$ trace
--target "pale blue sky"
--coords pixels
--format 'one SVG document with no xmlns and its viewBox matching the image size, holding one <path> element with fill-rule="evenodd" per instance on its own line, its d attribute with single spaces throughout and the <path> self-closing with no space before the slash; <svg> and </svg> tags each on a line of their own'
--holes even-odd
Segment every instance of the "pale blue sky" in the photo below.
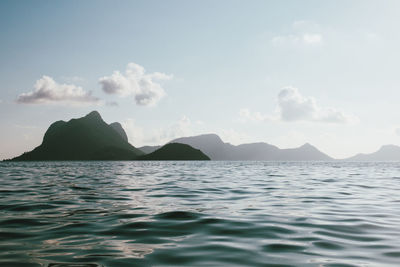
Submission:
<svg viewBox="0 0 400 267">
<path fill-rule="evenodd" d="M 0 159 L 8 158 L 29 150 L 40 144 L 43 135 L 49 125 L 56 120 L 80 117 L 93 110 L 98 110 L 107 122 L 120 121 L 125 126 L 132 144 L 136 146 L 162 143 L 176 137 L 206 133 L 217 133 L 226 141 L 236 144 L 257 141 L 264 141 L 283 148 L 299 146 L 307 141 L 332 156 L 340 158 L 360 152 L 372 152 L 384 144 L 400 144 L 400 114 L 399 109 L 400 89 L 400 34 L 400 1 L 341 1 L 0 1 Z M 36 82 L 51 93 L 38 100 L 39 93 L 32 94 Z M 129 63 L 135 63 L 137 67 L 131 76 L 125 73 Z M 43 76 L 48 76 L 56 84 L 43 85 Z M 80 91 L 79 97 L 69 95 L 75 89 Z M 120 71 L 120 77 L 112 76 L 114 71 Z M 146 102 L 134 101 L 143 96 Z M 146 70 L 140 75 L 140 66 Z M 121 78 L 125 82 L 115 85 Z M 90 90 L 92 98 L 87 97 Z"/>
</svg>

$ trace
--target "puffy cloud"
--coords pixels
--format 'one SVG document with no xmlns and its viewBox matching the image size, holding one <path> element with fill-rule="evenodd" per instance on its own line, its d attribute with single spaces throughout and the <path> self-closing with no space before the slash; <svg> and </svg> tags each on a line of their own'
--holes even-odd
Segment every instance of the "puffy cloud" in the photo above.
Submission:
<svg viewBox="0 0 400 267">
<path fill-rule="evenodd" d="M 198 125 L 194 123 L 186 116 L 182 116 L 181 119 L 162 128 L 145 129 L 137 125 L 134 119 L 127 119 L 121 123 L 126 132 L 128 136 L 129 142 L 136 146 L 151 145 L 162 145 L 174 139 L 181 137 L 193 135 L 195 129 Z"/>
<path fill-rule="evenodd" d="M 99 83 L 101 84 L 102 88 L 105 93 L 119 95 L 124 97 L 133 95 L 137 105 L 148 106 L 155 105 L 165 94 L 164 88 L 157 82 L 159 81 L 172 79 L 172 75 L 168 75 L 161 72 L 147 73 L 143 67 L 135 63 L 129 63 L 124 75 L 118 71 L 114 71 L 112 75 L 103 77 L 99 79 Z"/>
<path fill-rule="evenodd" d="M 270 121 L 309 121 L 331 123 L 348 123 L 357 122 L 358 118 L 353 115 L 348 114 L 331 107 L 320 107 L 314 97 L 306 97 L 300 94 L 297 88 L 291 87 L 285 87 L 279 92 L 277 101 L 278 105 L 275 114 L 263 114 L 259 112 L 253 112 L 248 109 L 244 108 L 239 111 L 239 122 L 244 122 L 251 121 L 255 122 Z"/>
<path fill-rule="evenodd" d="M 285 121 L 292 121 L 306 119 L 313 119 L 316 113 L 317 107 L 315 99 L 311 97 L 307 98 L 302 96 L 299 92 L 297 88 L 291 87 L 286 87 L 281 90 L 278 95 L 278 103 L 280 111 L 281 119 Z"/>
<path fill-rule="evenodd" d="M 293 35 L 294 34 L 286 35 L 281 35 L 273 37 L 271 41 L 273 45 L 274 45 L 278 46 L 287 44 L 298 45 L 300 44 L 305 45 L 319 45 L 322 43 L 323 39 L 322 34 L 303 33 L 305 34 Z"/>
<path fill-rule="evenodd" d="M 306 44 L 313 45 L 322 43 L 322 35 L 318 34 L 309 34 L 307 33 L 302 35 L 302 41 Z"/>
<path fill-rule="evenodd" d="M 327 107 L 323 108 L 318 106 L 315 99 L 312 97 L 306 97 L 301 95 L 297 88 L 291 87 L 285 87 L 279 92 L 278 97 L 278 107 L 280 114 L 281 120 L 286 121 L 315 121 L 335 123 L 344 123 L 353 122 L 358 119 L 354 116 L 346 114 L 334 108 Z"/>
<path fill-rule="evenodd" d="M 95 103 L 99 102 L 99 99 L 91 95 L 91 92 L 86 91 L 81 87 L 71 84 L 61 84 L 57 83 L 54 79 L 48 76 L 43 76 L 41 79 L 37 80 L 34 86 L 34 90 L 27 93 L 23 93 L 18 96 L 16 101 L 19 103 L 29 104 L 52 103 L 61 103 L 59 102 L 82 104 Z"/>
<path fill-rule="evenodd" d="M 272 44 L 277 46 L 286 45 L 300 45 L 315 46 L 323 44 L 323 36 L 320 32 L 320 28 L 318 24 L 308 21 L 295 21 L 292 25 L 292 32 L 288 34 L 274 36 L 271 40 Z"/>
</svg>

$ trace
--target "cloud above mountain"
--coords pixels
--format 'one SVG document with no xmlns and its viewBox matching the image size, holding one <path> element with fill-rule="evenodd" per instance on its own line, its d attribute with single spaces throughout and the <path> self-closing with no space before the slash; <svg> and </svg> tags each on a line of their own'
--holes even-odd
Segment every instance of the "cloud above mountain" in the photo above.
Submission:
<svg viewBox="0 0 400 267">
<path fill-rule="evenodd" d="M 149 145 L 154 145 L 165 144 L 173 139 L 178 138 L 184 136 L 188 136 L 193 134 L 196 127 L 199 128 L 199 126 L 197 123 L 193 123 L 187 116 L 183 115 L 180 119 L 170 124 L 163 127 L 148 129 L 146 129 L 138 125 L 135 120 L 131 118 L 127 119 L 121 123 L 126 132 L 131 143 L 136 146 Z"/>
<path fill-rule="evenodd" d="M 157 72 L 151 73 L 146 73 L 144 67 L 135 63 L 129 63 L 124 74 L 119 71 L 115 71 L 109 76 L 105 76 L 99 79 L 102 89 L 105 93 L 118 95 L 122 97 L 133 96 L 137 105 L 144 106 L 153 106 L 157 104 L 162 97 L 166 94 L 164 89 L 159 82 L 164 80 L 168 80 L 172 79 L 172 75 L 168 75 L 164 73 Z"/>
<path fill-rule="evenodd" d="M 100 100 L 96 97 L 92 96 L 91 91 L 85 91 L 82 87 L 72 84 L 63 84 L 57 83 L 52 77 L 44 76 L 36 81 L 35 85 L 33 90 L 29 92 L 20 94 L 17 98 L 16 102 L 24 104 L 33 104 L 54 103 L 87 104 L 91 104 L 98 103 Z"/>
<path fill-rule="evenodd" d="M 303 121 L 330 123 L 335 123 L 340 124 L 357 122 L 358 118 L 355 116 L 344 112 L 332 107 L 323 107 L 319 105 L 314 97 L 303 96 L 296 87 L 285 87 L 278 93 L 277 102 L 278 103 L 275 114 L 264 114 L 260 112 L 254 112 L 244 108 L 239 111 L 239 121 L 243 122 L 250 121 L 256 122 L 265 121 L 284 121 L 288 122 Z"/>
<path fill-rule="evenodd" d="M 315 121 L 333 123 L 346 123 L 355 121 L 356 117 L 352 115 L 347 114 L 335 108 L 329 107 L 322 107 L 318 105 L 316 99 L 312 97 L 308 97 L 301 95 L 298 89 L 294 87 L 285 87 L 279 92 L 278 97 L 278 107 L 280 114 L 280 119 L 284 121 Z"/>
</svg>

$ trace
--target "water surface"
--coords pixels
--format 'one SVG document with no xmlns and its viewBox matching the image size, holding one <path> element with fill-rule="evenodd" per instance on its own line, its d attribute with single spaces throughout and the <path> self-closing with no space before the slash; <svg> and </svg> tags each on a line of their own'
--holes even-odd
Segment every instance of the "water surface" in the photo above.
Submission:
<svg viewBox="0 0 400 267">
<path fill-rule="evenodd" d="M 272 162 L 34 162 L 4 163 L 0 164 L 0 266 L 236 266 L 400 266 L 400 163 Z"/>
</svg>

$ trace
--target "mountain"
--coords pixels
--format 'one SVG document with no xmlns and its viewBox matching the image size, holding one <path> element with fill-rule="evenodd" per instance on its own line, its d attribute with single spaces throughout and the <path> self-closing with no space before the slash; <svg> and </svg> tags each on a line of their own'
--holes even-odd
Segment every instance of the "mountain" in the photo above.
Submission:
<svg viewBox="0 0 400 267">
<path fill-rule="evenodd" d="M 47 160 L 127 160 L 136 158 L 144 153 L 131 145 L 127 141 L 126 135 L 121 126 L 114 123 L 113 126 L 106 124 L 96 110 L 83 117 L 78 119 L 73 119 L 67 122 L 63 121 L 58 121 L 52 124 L 45 133 L 42 144 L 31 151 L 23 154 L 11 160 L 20 161 Z"/>
<path fill-rule="evenodd" d="M 144 155 L 139 157 L 138 160 L 210 160 L 210 158 L 201 151 L 190 146 L 185 144 L 175 143 L 168 143 L 155 151 L 149 154 Z"/>
<path fill-rule="evenodd" d="M 115 123 L 111 123 L 110 125 L 114 130 L 118 132 L 121 137 L 127 142 L 128 142 L 128 138 L 127 135 L 122 126 L 119 122 L 113 122 Z"/>
<path fill-rule="evenodd" d="M 197 136 L 185 137 L 172 140 L 171 143 L 181 143 L 189 145 L 204 152 L 207 155 L 213 160 L 253 160 L 276 161 L 292 161 L 315 160 L 334 160 L 310 144 L 306 144 L 298 148 L 284 149 L 280 149 L 277 147 L 267 143 L 253 143 L 237 145 L 238 146 L 223 142 L 219 136 L 215 134 L 206 134 Z"/>
<path fill-rule="evenodd" d="M 323 160 L 321 161 L 332 160 L 334 159 L 318 150 L 317 148 L 308 143 L 305 144 L 297 148 L 283 149 L 281 149 L 279 155 L 276 160 L 294 161 Z"/>
<path fill-rule="evenodd" d="M 399 146 L 391 145 L 384 145 L 377 151 L 373 153 L 369 154 L 358 154 L 352 157 L 346 159 L 344 160 L 351 161 L 400 161 L 400 148 Z"/>
<path fill-rule="evenodd" d="M 279 154 L 280 150 L 278 147 L 266 143 L 260 142 L 259 143 L 255 143 L 243 144 L 237 146 L 233 146 L 234 154 L 234 159 L 237 160 L 262 160 L 266 161 L 273 160 L 277 160 L 276 157 Z"/>
<path fill-rule="evenodd" d="M 180 143 L 189 145 L 194 148 L 199 149 L 207 155 L 213 160 L 230 160 L 234 158 L 232 149 L 235 147 L 230 144 L 223 142 L 218 135 L 214 134 L 205 134 L 201 135 L 189 137 L 184 137 L 172 140 L 168 143 Z"/>
<path fill-rule="evenodd" d="M 146 154 L 152 153 L 153 152 L 162 147 L 160 146 L 144 146 L 137 148 Z"/>
</svg>

